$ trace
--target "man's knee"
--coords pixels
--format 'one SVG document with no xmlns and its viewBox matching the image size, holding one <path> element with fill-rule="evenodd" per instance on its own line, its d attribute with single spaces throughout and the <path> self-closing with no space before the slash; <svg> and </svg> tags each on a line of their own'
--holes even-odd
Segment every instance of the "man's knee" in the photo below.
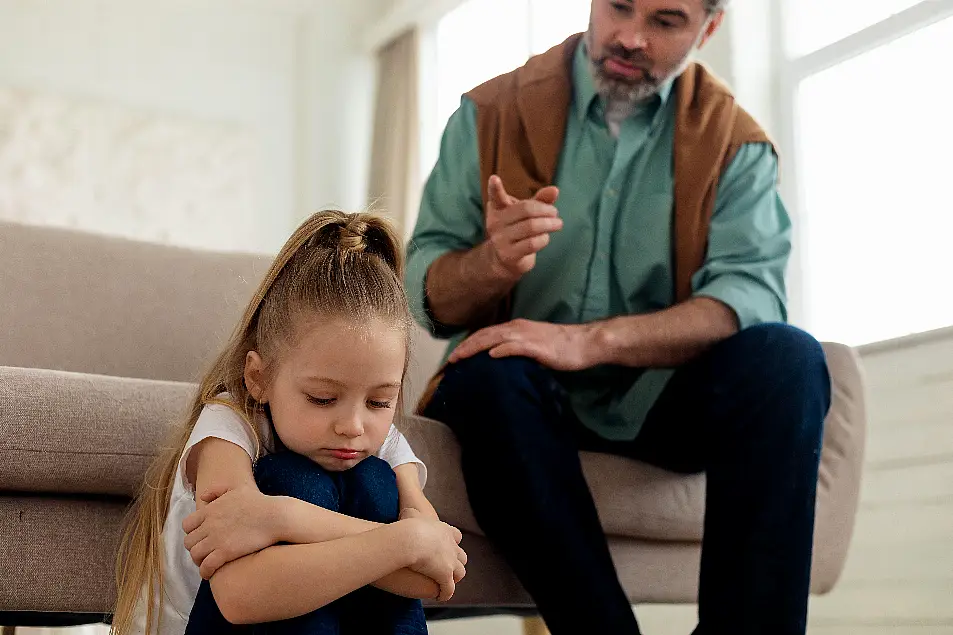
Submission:
<svg viewBox="0 0 953 635">
<path fill-rule="evenodd" d="M 505 394 L 534 379 L 542 371 L 538 362 L 524 357 L 493 358 L 486 352 L 482 352 L 472 357 L 461 360 L 448 366 L 440 386 L 440 392 L 454 397 L 465 396 L 469 399 L 480 399 Z"/>
<path fill-rule="evenodd" d="M 790 325 L 773 323 L 754 326 L 739 333 L 740 353 L 759 366 L 753 375 L 756 385 L 749 387 L 754 395 L 776 395 L 770 403 L 776 408 L 787 412 L 798 411 L 803 412 L 797 431 L 807 441 L 820 438 L 824 419 L 830 405 L 831 385 L 825 353 L 820 343 L 812 336 L 804 331 Z M 777 425 L 776 421 L 766 423 L 769 427 Z"/>
<path fill-rule="evenodd" d="M 347 488 L 344 494 L 344 499 L 341 504 L 342 512 L 352 516 L 379 523 L 389 523 L 397 520 L 399 512 L 399 504 L 395 473 L 387 462 L 375 456 L 370 456 L 345 473 L 344 478 Z"/>
<path fill-rule="evenodd" d="M 494 358 L 484 352 L 474 356 L 449 365 L 440 384 L 424 414 L 448 424 L 458 435 L 468 422 L 473 423 L 483 432 L 487 432 L 486 427 L 497 423 L 503 425 L 513 411 L 521 407 L 528 399 L 535 403 L 546 403 L 556 398 L 556 384 L 551 373 L 534 360 L 522 357 Z"/>
<path fill-rule="evenodd" d="M 782 380 L 787 384 L 806 388 L 823 389 L 819 392 L 828 392 L 829 378 L 825 353 L 821 345 L 813 336 L 798 328 L 786 324 L 770 323 L 750 327 L 736 335 L 743 356 L 759 364 L 763 383 L 773 383 Z"/>
<path fill-rule="evenodd" d="M 334 481 L 322 467 L 305 456 L 289 451 L 284 451 L 260 457 L 254 467 L 255 481 L 262 493 L 274 496 L 290 496 L 337 512 L 339 505 L 339 493 Z"/>
</svg>

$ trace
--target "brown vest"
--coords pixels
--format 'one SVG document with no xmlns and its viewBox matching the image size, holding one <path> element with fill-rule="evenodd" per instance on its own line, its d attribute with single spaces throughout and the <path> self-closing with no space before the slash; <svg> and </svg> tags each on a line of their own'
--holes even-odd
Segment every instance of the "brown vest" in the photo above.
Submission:
<svg viewBox="0 0 953 635">
<path fill-rule="evenodd" d="M 495 174 L 500 176 L 509 194 L 520 199 L 530 198 L 541 188 L 553 184 L 562 147 L 572 98 L 572 60 L 582 35 L 577 34 L 543 54 L 533 57 L 522 67 L 484 83 L 467 94 L 477 107 L 477 130 L 483 197 L 486 203 L 489 177 Z M 674 147 L 674 221 L 673 226 L 674 296 L 679 303 L 692 295 L 691 279 L 704 263 L 710 224 L 721 174 L 744 143 L 772 142 L 755 120 L 738 105 L 730 91 L 703 66 L 697 63 L 691 65 L 676 81 L 673 91 L 677 99 Z M 439 373 L 431 380 L 418 405 L 417 412 L 422 412 L 443 376 Z M 510 320 L 509 299 L 490 318 L 490 323 Z"/>
<path fill-rule="evenodd" d="M 522 67 L 491 80 L 467 94 L 477 107 L 477 131 L 484 202 L 489 178 L 495 174 L 500 176 L 509 194 L 519 199 L 530 198 L 541 188 L 553 184 L 562 147 L 572 98 L 572 61 L 582 34 L 576 34 L 547 52 L 532 58 Z M 701 267 L 706 256 L 708 233 L 720 176 L 742 145 L 755 142 L 772 143 L 760 126 L 736 103 L 732 93 L 701 64 L 693 64 L 677 79 L 673 90 L 677 99 L 674 147 L 674 276 L 676 301 L 684 301 L 692 294 L 691 278 Z"/>
</svg>

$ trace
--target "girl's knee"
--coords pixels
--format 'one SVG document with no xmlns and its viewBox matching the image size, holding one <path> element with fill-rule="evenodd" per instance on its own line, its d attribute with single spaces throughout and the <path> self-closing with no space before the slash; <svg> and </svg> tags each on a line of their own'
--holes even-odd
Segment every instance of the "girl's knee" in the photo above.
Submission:
<svg viewBox="0 0 953 635">
<path fill-rule="evenodd" d="M 398 492 L 395 473 L 387 462 L 373 455 L 363 460 L 356 466 L 345 473 L 346 493 L 342 505 L 342 512 L 363 519 L 381 523 L 396 522 L 399 512 Z"/>
<path fill-rule="evenodd" d="M 321 466 L 306 457 L 290 451 L 284 451 L 259 458 L 254 467 L 255 481 L 262 493 L 274 496 L 290 496 L 336 512 L 339 507 L 339 491 L 333 479 Z"/>
</svg>

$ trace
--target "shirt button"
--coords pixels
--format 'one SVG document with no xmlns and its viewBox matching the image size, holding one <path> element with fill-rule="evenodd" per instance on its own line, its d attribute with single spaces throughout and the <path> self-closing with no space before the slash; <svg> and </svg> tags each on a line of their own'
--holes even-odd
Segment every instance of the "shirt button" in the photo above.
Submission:
<svg viewBox="0 0 953 635">
<path fill-rule="evenodd" d="M 617 190 L 611 188 L 607 190 L 607 192 L 608 196 L 613 197 L 617 196 L 618 193 Z"/>
</svg>

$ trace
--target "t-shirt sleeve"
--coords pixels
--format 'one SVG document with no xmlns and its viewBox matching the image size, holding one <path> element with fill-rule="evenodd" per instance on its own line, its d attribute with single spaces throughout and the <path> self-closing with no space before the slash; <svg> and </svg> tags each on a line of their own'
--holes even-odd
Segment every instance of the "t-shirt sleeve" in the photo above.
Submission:
<svg viewBox="0 0 953 635">
<path fill-rule="evenodd" d="M 427 470 L 426 466 L 415 454 L 409 443 L 401 432 L 393 424 L 390 429 L 383 445 L 377 456 L 387 462 L 392 469 L 404 464 L 413 463 L 417 465 L 419 478 L 421 487 L 425 486 L 427 479 Z"/>
<path fill-rule="evenodd" d="M 230 407 L 220 404 L 209 404 L 204 407 L 192 431 L 178 464 L 178 478 L 185 491 L 194 495 L 196 484 L 189 482 L 186 473 L 186 467 L 187 461 L 193 447 L 205 439 L 214 437 L 233 443 L 244 449 L 253 462 L 258 453 L 258 442 L 249 425 L 242 416 Z"/>
</svg>

